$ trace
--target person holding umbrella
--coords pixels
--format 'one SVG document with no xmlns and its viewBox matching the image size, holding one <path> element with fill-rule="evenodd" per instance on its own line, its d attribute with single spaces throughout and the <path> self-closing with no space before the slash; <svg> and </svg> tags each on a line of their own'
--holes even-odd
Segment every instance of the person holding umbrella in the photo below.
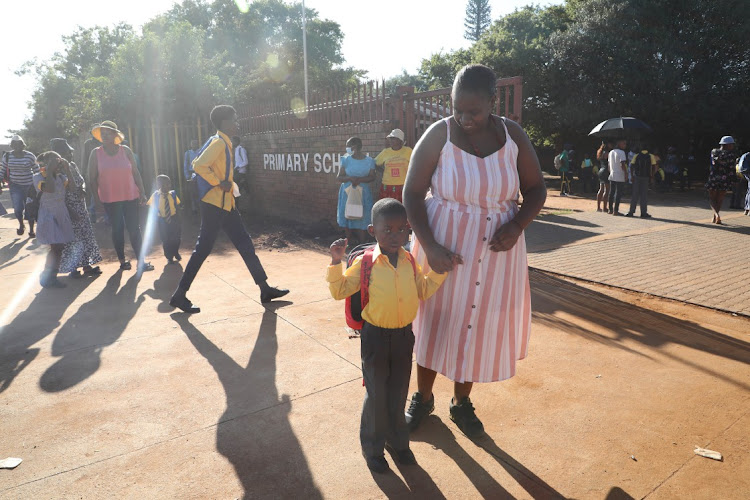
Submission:
<svg viewBox="0 0 750 500">
<path fill-rule="evenodd" d="M 736 161 L 735 142 L 732 136 L 724 136 L 720 139 L 719 146 L 711 151 L 711 162 L 708 181 L 705 186 L 708 191 L 710 204 L 713 211 L 713 218 L 712 223 L 722 225 L 720 216 L 720 212 L 726 192 L 730 190 L 735 176 L 735 163 Z"/>
</svg>

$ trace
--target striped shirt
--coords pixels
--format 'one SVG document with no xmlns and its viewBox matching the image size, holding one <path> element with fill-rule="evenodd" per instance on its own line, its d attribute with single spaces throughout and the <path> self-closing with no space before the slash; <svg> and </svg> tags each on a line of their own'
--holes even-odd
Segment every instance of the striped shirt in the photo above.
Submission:
<svg viewBox="0 0 750 500">
<path fill-rule="evenodd" d="M 33 174 L 38 172 L 35 155 L 28 151 L 24 151 L 23 156 L 19 158 L 11 152 L 7 152 L 3 153 L 0 171 L 0 177 L 9 179 L 10 184 L 14 184 L 31 186 L 33 183 Z"/>
</svg>

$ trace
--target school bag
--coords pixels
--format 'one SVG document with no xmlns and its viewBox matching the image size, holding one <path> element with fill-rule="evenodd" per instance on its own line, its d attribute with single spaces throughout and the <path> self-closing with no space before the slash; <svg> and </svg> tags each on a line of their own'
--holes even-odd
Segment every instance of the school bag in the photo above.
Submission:
<svg viewBox="0 0 750 500">
<path fill-rule="evenodd" d="M 369 289 L 370 279 L 373 263 L 373 255 L 376 244 L 361 244 L 354 248 L 347 257 L 347 268 L 351 266 L 358 257 L 362 256 L 360 271 L 360 291 L 346 298 L 345 307 L 346 322 L 348 326 L 354 330 L 361 330 L 363 326 L 362 312 L 369 302 Z M 411 264 L 413 269 L 415 280 L 417 275 L 416 264 L 411 253 L 407 252 L 407 258 Z"/>
<path fill-rule="evenodd" d="M 651 177 L 651 169 L 652 167 L 650 154 L 646 153 L 639 153 L 634 159 L 633 164 L 634 168 L 634 172 L 637 177 Z"/>
<path fill-rule="evenodd" d="M 750 152 L 746 152 L 746 153 L 742 155 L 739 161 L 738 169 L 738 173 L 743 176 L 750 176 Z"/>
<path fill-rule="evenodd" d="M 562 153 L 557 155 L 554 158 L 554 168 L 559 171 L 562 166 Z"/>
</svg>

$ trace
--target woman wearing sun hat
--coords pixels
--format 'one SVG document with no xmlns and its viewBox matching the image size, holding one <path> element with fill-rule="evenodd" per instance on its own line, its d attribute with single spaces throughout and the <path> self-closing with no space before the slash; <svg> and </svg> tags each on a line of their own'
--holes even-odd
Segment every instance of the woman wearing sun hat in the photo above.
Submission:
<svg viewBox="0 0 750 500">
<path fill-rule="evenodd" d="M 102 203 L 111 223 L 113 244 L 122 270 L 131 270 L 131 262 L 124 257 L 124 233 L 126 228 L 136 257 L 142 270 L 153 270 L 151 263 L 141 262 L 142 239 L 138 211 L 139 205 L 146 202 L 145 192 L 140 174 L 137 168 L 137 163 L 131 150 L 126 146 L 121 145 L 124 135 L 113 121 L 105 121 L 91 129 L 91 133 L 94 138 L 101 142 L 102 146 L 96 148 L 92 151 L 88 161 L 88 170 L 90 187 L 96 199 Z"/>
<path fill-rule="evenodd" d="M 25 150 L 26 144 L 20 135 L 13 135 L 10 142 L 11 150 L 2 154 L 0 177 L 4 178 L 8 184 L 15 215 L 19 224 L 17 235 L 21 235 L 25 232 L 24 215 L 29 224 L 29 237 L 35 238 L 34 228 L 35 218 L 25 207 L 27 198 L 36 196 L 33 186 L 33 174 L 38 171 L 35 155 Z"/>
<path fill-rule="evenodd" d="M 736 153 L 734 150 L 735 146 L 735 142 L 732 136 L 725 136 L 720 139 L 719 146 L 711 151 L 711 162 L 708 181 L 706 185 L 709 195 L 710 204 L 714 213 L 712 222 L 721 225 L 720 212 L 726 192 L 732 188 L 733 181 L 736 176 L 735 171 Z"/>
</svg>

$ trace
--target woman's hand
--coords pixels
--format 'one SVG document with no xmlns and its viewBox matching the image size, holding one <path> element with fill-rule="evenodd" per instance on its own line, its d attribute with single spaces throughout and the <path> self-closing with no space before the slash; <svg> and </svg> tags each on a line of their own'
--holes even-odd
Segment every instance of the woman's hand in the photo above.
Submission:
<svg viewBox="0 0 750 500">
<path fill-rule="evenodd" d="M 330 251 L 332 259 L 331 265 L 338 265 L 342 261 L 344 257 L 346 252 L 346 248 L 348 244 L 348 240 L 345 238 L 339 239 L 333 242 L 330 247 Z"/>
<path fill-rule="evenodd" d="M 494 234 L 489 243 L 490 249 L 495 252 L 507 251 L 513 248 L 522 232 L 522 227 L 514 220 L 512 220 L 501 226 Z"/>
<path fill-rule="evenodd" d="M 456 265 L 463 264 L 463 260 L 461 256 L 452 252 L 439 244 L 436 243 L 429 247 L 425 247 L 424 249 L 431 269 L 440 274 L 453 270 Z"/>
<path fill-rule="evenodd" d="M 353 178 L 350 178 L 352 187 L 356 187 L 355 188 L 359 185 L 359 178 L 355 177 L 351 177 Z"/>
</svg>

